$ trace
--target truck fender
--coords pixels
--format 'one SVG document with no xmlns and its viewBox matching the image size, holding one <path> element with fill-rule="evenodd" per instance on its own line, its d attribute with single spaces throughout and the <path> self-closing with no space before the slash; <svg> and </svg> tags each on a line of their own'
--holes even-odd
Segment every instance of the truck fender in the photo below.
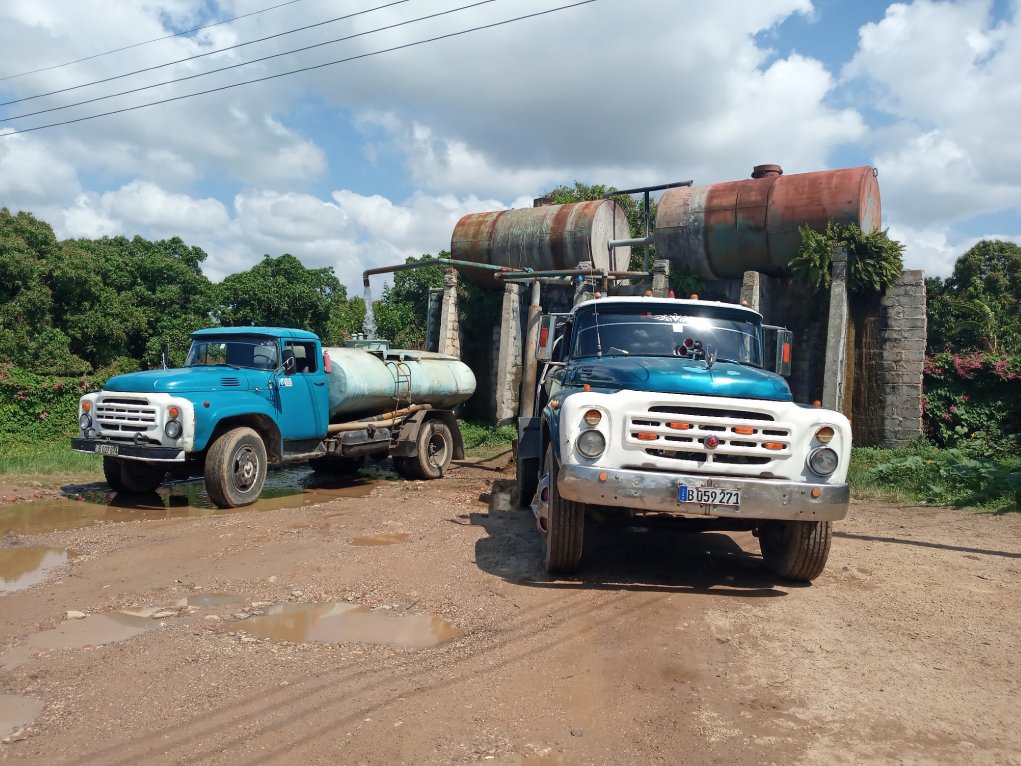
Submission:
<svg viewBox="0 0 1021 766">
<path fill-rule="evenodd" d="M 419 431 L 423 424 L 431 420 L 438 420 L 447 426 L 453 438 L 453 459 L 462 460 L 464 455 L 463 439 L 454 412 L 447 410 L 423 410 L 415 413 L 403 422 L 400 427 L 397 446 L 392 450 L 391 455 L 395 457 L 414 457 L 418 455 L 417 440 Z"/>
<path fill-rule="evenodd" d="M 274 463 L 279 462 L 282 457 L 282 441 L 279 430 L 274 420 L 266 414 L 249 412 L 221 417 L 215 425 L 206 443 L 203 447 L 203 451 L 213 444 L 221 435 L 236 428 L 243 427 L 251 428 L 257 432 L 265 445 L 269 462 Z"/>
</svg>

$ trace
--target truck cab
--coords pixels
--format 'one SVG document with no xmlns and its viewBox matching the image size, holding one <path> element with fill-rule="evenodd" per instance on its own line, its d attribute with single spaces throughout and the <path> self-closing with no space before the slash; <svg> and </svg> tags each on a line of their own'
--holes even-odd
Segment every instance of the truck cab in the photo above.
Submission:
<svg viewBox="0 0 1021 766">
<path fill-rule="evenodd" d="M 849 499 L 846 477 L 851 447 L 850 424 L 841 413 L 794 402 L 787 382 L 776 370 L 790 372 L 790 334 L 778 328 L 775 354 L 767 354 L 762 316 L 747 307 L 711 301 L 615 297 L 582 301 L 568 314 L 541 317 L 537 359 L 545 364 L 536 400 L 536 411 L 519 422 L 518 478 L 521 500 L 532 508 L 545 543 L 548 571 L 573 571 L 581 563 L 586 513 L 596 507 L 633 525 L 655 518 L 699 529 L 748 530 L 758 535 L 766 564 L 785 579 L 812 580 L 824 570 L 834 522 L 846 516 Z"/>
</svg>

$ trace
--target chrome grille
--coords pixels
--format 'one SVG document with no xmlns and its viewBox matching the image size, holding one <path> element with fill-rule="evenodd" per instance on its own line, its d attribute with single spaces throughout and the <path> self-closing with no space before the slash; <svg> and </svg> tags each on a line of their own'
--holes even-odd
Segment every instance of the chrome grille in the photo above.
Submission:
<svg viewBox="0 0 1021 766">
<path fill-rule="evenodd" d="M 144 398 L 122 397 L 103 397 L 98 400 L 95 407 L 95 420 L 101 430 L 106 431 L 118 431 L 124 433 L 140 433 L 157 427 L 157 408 L 149 404 L 148 400 Z"/>
</svg>

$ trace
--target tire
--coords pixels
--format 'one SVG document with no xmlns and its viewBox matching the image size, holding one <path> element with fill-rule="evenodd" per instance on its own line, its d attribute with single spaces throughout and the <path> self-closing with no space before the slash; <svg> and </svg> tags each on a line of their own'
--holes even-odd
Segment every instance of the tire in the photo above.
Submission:
<svg viewBox="0 0 1021 766">
<path fill-rule="evenodd" d="M 250 504 L 258 498 L 265 482 L 267 471 L 267 454 L 265 446 L 257 431 L 243 426 L 224 433 L 215 441 L 208 451 L 205 464 L 205 485 L 209 498 L 217 507 L 224 508 L 238 507 Z"/>
<path fill-rule="evenodd" d="M 559 469 L 552 452 L 552 448 L 548 446 L 545 458 L 545 464 L 549 479 L 548 525 L 545 537 L 545 566 L 548 573 L 570 573 L 578 568 L 582 554 L 583 545 L 585 514 L 585 504 L 565 500 L 558 493 L 558 477 Z"/>
<path fill-rule="evenodd" d="M 764 562 L 769 569 L 782 578 L 795 581 L 810 582 L 821 574 L 828 560 L 832 537 L 832 523 L 828 521 L 770 521 L 763 523 L 759 529 L 759 542 Z"/>
<path fill-rule="evenodd" d="M 103 456 L 103 473 L 106 481 L 110 488 L 117 492 L 126 492 L 127 490 L 122 480 L 121 467 L 122 460 L 108 456 Z"/>
<path fill-rule="evenodd" d="M 450 430 L 445 424 L 437 420 L 430 420 L 421 425 L 416 439 L 417 455 L 410 457 L 394 457 L 394 467 L 398 474 L 404 478 L 415 480 L 426 480 L 442 478 L 449 465 L 453 454 L 454 444 Z"/>
<path fill-rule="evenodd" d="M 517 507 L 522 508 L 529 507 L 538 487 L 539 481 L 538 473 L 539 469 L 539 460 L 535 458 L 517 459 L 516 463 Z"/>
<path fill-rule="evenodd" d="M 365 457 L 348 458 L 327 456 L 310 459 L 308 464 L 316 474 L 326 476 L 351 476 L 357 473 L 365 464 Z"/>
<path fill-rule="evenodd" d="M 122 487 L 121 491 L 136 494 L 150 493 L 160 486 L 166 476 L 167 470 L 164 465 L 147 463 L 135 461 L 120 461 L 120 483 Z"/>
</svg>

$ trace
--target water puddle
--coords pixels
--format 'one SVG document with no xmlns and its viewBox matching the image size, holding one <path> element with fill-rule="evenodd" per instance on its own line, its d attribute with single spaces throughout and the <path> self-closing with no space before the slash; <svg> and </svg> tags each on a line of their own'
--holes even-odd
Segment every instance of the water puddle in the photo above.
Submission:
<svg viewBox="0 0 1021 766">
<path fill-rule="evenodd" d="M 254 617 L 244 623 L 244 630 L 253 635 L 278 641 L 332 643 L 365 643 L 404 648 L 422 649 L 435 647 L 456 639 L 463 635 L 463 631 L 454 625 L 428 614 L 398 615 L 345 603 L 287 604 L 269 608 L 266 615 Z"/>
<path fill-rule="evenodd" d="M 411 536 L 407 533 L 382 533 L 364 537 L 355 538 L 350 541 L 351 545 L 360 547 L 377 546 L 384 546 L 396 544 L 406 541 Z"/>
<path fill-rule="evenodd" d="M 0 740 L 23 727 L 30 725 L 43 708 L 43 702 L 33 697 L 0 694 Z"/>
<path fill-rule="evenodd" d="M 0 507 L 0 533 L 33 534 L 92 526 L 99 523 L 198 517 L 248 511 L 262 511 L 305 507 L 343 498 L 360 498 L 368 496 L 375 486 L 374 480 L 362 477 L 340 481 L 316 475 L 308 467 L 286 467 L 270 472 L 260 498 L 252 505 L 236 509 L 219 509 L 210 501 L 201 480 L 179 482 L 161 487 L 155 492 L 144 495 L 120 495 L 105 487 L 87 488 L 80 493 L 81 500 L 63 499 L 28 502 Z"/>
<path fill-rule="evenodd" d="M 161 612 L 173 612 L 175 617 L 177 610 L 193 607 L 197 609 L 214 609 L 222 607 L 234 607 L 248 602 L 247 598 L 238 594 L 222 593 L 197 593 L 160 605 L 134 606 L 122 609 L 119 613 L 136 617 L 151 618 Z"/>
<path fill-rule="evenodd" d="M 11 669 L 28 662 L 37 652 L 61 649 L 76 649 L 120 642 L 154 629 L 165 627 L 165 622 L 123 613 L 89 615 L 83 619 L 65 621 L 54 628 L 30 635 L 23 643 L 0 656 L 0 667 Z"/>
<path fill-rule="evenodd" d="M 21 547 L 0 550 L 0 594 L 24 590 L 45 580 L 50 571 L 64 565 L 70 560 L 76 557 L 77 553 L 72 550 L 47 547 Z"/>
</svg>

